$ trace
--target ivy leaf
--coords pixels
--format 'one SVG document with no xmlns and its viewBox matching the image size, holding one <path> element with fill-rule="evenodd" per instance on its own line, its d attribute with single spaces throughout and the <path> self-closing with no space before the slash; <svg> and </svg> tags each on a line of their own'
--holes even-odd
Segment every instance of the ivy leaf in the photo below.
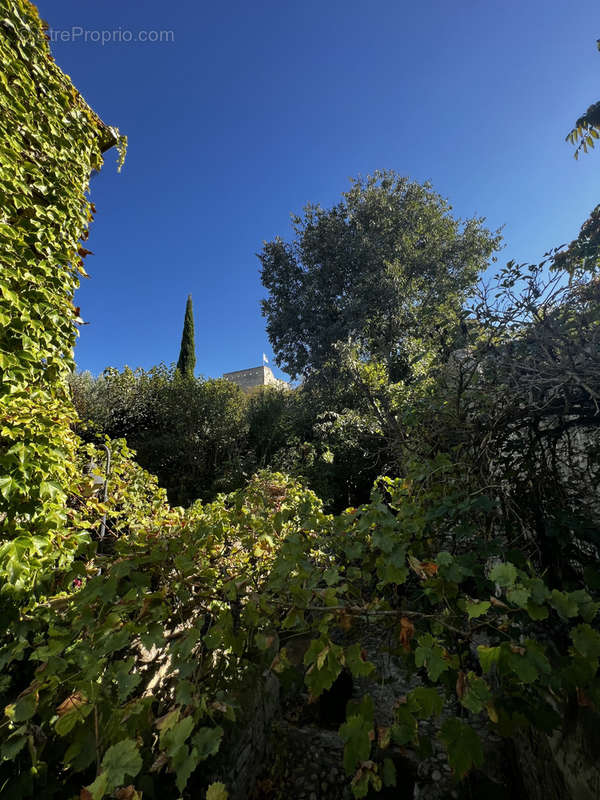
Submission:
<svg viewBox="0 0 600 800">
<path fill-rule="evenodd" d="M 435 688 L 419 687 L 412 690 L 408 696 L 408 700 L 416 702 L 416 707 L 417 716 L 421 719 L 427 719 L 433 716 L 438 716 L 441 712 L 443 708 L 443 699 Z"/>
<path fill-rule="evenodd" d="M 545 619 L 549 616 L 549 612 L 547 606 L 543 605 L 538 605 L 530 601 L 527 604 L 526 610 L 532 620 L 536 620 L 536 621 Z"/>
<path fill-rule="evenodd" d="M 383 785 L 386 787 L 395 787 L 397 784 L 397 780 L 396 769 L 394 763 L 390 758 L 386 758 L 383 763 L 382 774 Z"/>
<path fill-rule="evenodd" d="M 439 737 L 446 747 L 448 755 L 449 764 L 460 778 L 464 777 L 473 766 L 480 766 L 483 762 L 483 752 L 480 738 L 474 729 L 457 718 L 449 718 L 443 723 Z"/>
<path fill-rule="evenodd" d="M 207 790 L 206 796 L 206 800 L 228 800 L 229 796 L 224 783 L 219 782 L 215 782 L 210 785 Z"/>
<path fill-rule="evenodd" d="M 184 680 L 178 684 L 176 692 L 176 700 L 180 705 L 185 706 L 193 704 L 194 700 L 194 686 L 190 681 Z"/>
<path fill-rule="evenodd" d="M 156 622 L 153 622 L 148 625 L 147 630 L 140 634 L 140 638 L 144 646 L 147 650 L 151 650 L 153 646 L 157 646 L 159 648 L 163 646 L 165 639 L 163 626 Z"/>
<path fill-rule="evenodd" d="M 7 761 L 13 760 L 18 754 L 27 742 L 27 736 L 20 735 L 16 738 L 13 734 L 7 741 L 3 743 L 0 749 L 0 755 L 2 760 Z"/>
<path fill-rule="evenodd" d="M 438 567 L 447 567 L 451 566 L 454 561 L 452 554 L 447 551 L 441 551 L 437 554 L 436 561 Z"/>
<path fill-rule="evenodd" d="M 171 757 L 175 756 L 177 752 L 185 743 L 192 731 L 194 726 L 194 722 L 193 717 L 188 716 L 172 725 L 174 726 L 161 730 L 160 741 L 161 747 L 165 749 L 166 753 Z"/>
<path fill-rule="evenodd" d="M 341 671 L 343 665 L 341 660 L 343 653 L 342 647 L 320 639 L 313 641 L 304 658 L 304 664 L 311 664 L 305 675 L 305 682 L 312 695 L 317 697 L 325 690 L 329 689 Z"/>
<path fill-rule="evenodd" d="M 526 608 L 530 595 L 530 591 L 519 583 L 518 585 L 508 589 L 506 594 L 507 600 L 521 608 Z"/>
<path fill-rule="evenodd" d="M 347 718 L 354 716 L 361 716 L 373 729 L 374 723 L 374 702 L 372 696 L 369 694 L 365 694 L 358 700 L 351 700 L 347 702 L 346 713 Z"/>
<path fill-rule="evenodd" d="M 484 673 L 489 672 L 495 664 L 498 664 L 502 652 L 500 646 L 492 647 L 481 645 L 477 647 L 477 651 L 482 669 Z"/>
<path fill-rule="evenodd" d="M 571 593 L 571 597 L 577 602 L 580 616 L 588 623 L 592 621 L 596 615 L 600 607 L 600 603 L 594 602 L 588 592 L 584 590 L 577 590 Z"/>
<path fill-rule="evenodd" d="M 487 705 L 491 701 L 492 697 L 490 690 L 484 679 L 477 676 L 472 672 L 468 672 L 466 683 L 466 689 L 460 701 L 462 705 L 474 714 L 480 713 Z"/>
<path fill-rule="evenodd" d="M 400 705 L 396 710 L 396 719 L 395 723 L 392 727 L 392 740 L 398 745 L 402 746 L 411 743 L 416 743 L 418 739 L 418 725 L 417 721 L 410 711 L 407 705 Z"/>
<path fill-rule="evenodd" d="M 83 789 L 81 793 L 82 800 L 102 800 L 106 793 L 108 785 L 108 772 L 104 771 L 97 776 L 93 783 Z"/>
<path fill-rule="evenodd" d="M 83 714 L 78 710 L 73 710 L 58 718 L 54 727 L 57 734 L 62 737 L 68 734 L 75 726 L 77 724 L 83 720 Z"/>
<path fill-rule="evenodd" d="M 351 671 L 353 676 L 357 678 L 367 676 L 375 669 L 374 665 L 370 662 L 363 660 L 361 653 L 361 648 L 359 643 L 356 643 L 345 649 L 345 661 L 346 665 Z"/>
<path fill-rule="evenodd" d="M 538 578 L 526 578 L 523 582 L 525 586 L 529 589 L 531 596 L 531 601 L 537 605 L 541 605 L 546 602 L 550 596 L 550 592 L 543 581 Z"/>
<path fill-rule="evenodd" d="M 429 676 L 432 681 L 437 681 L 439 677 L 449 666 L 443 657 L 444 651 L 430 634 L 425 634 L 417 639 L 419 644 L 415 652 L 415 662 L 418 667 L 426 667 Z"/>
<path fill-rule="evenodd" d="M 192 745 L 198 752 L 198 756 L 200 760 L 204 760 L 218 752 L 224 732 L 220 726 L 215 727 L 203 727 L 199 728 L 192 738 Z"/>
<path fill-rule="evenodd" d="M 583 657 L 595 661 L 600 657 L 600 633 L 592 628 L 588 623 L 578 625 L 570 634 L 575 648 Z"/>
<path fill-rule="evenodd" d="M 550 602 L 561 618 L 566 619 L 574 617 L 578 615 L 579 611 L 577 602 L 572 593 L 570 594 L 554 589 L 551 594 Z"/>
<path fill-rule="evenodd" d="M 107 776 L 107 787 L 109 791 L 120 785 L 124 784 L 126 775 L 133 778 L 137 775 L 142 766 L 142 760 L 135 741 L 131 739 L 125 739 L 120 742 L 110 747 L 105 753 L 101 763 L 101 768 Z"/>
<path fill-rule="evenodd" d="M 371 741 L 370 734 L 372 730 L 371 722 L 366 721 L 362 716 L 351 716 L 347 721 L 340 726 L 339 734 L 345 744 L 343 762 L 347 774 L 352 774 L 361 763 L 368 760 L 371 748 Z"/>
<path fill-rule="evenodd" d="M 506 658 L 506 664 L 518 677 L 521 682 L 526 683 L 533 683 L 539 678 L 541 673 L 550 673 L 550 665 L 541 647 L 536 643 L 529 639 L 523 647 L 512 645 L 504 650 Z"/>
<path fill-rule="evenodd" d="M 466 601 L 466 608 L 469 619 L 476 618 L 486 613 L 492 604 L 488 601 Z"/>
<path fill-rule="evenodd" d="M 11 721 L 16 722 L 26 721 L 33 716 L 37 708 L 38 699 L 37 698 L 37 692 L 33 691 L 28 691 L 27 693 L 18 698 L 14 704 L 6 707 L 5 712 Z"/>
<path fill-rule="evenodd" d="M 517 571 L 515 566 L 509 562 L 496 564 L 490 572 L 490 580 L 499 585 L 500 587 L 505 588 L 512 586 L 514 584 L 517 577 Z"/>
<path fill-rule="evenodd" d="M 141 680 L 143 676 L 138 672 L 132 672 L 134 659 L 131 658 L 126 661 L 117 662 L 112 668 L 113 674 L 113 679 L 117 682 L 118 702 L 123 703 L 130 695 Z"/>
<path fill-rule="evenodd" d="M 42 481 L 40 484 L 40 499 L 45 500 L 52 500 L 63 495 L 63 489 L 56 481 Z"/>
<path fill-rule="evenodd" d="M 457 584 L 462 582 L 469 572 L 468 569 L 463 568 L 459 560 L 446 551 L 441 551 L 436 558 L 436 563 L 439 568 L 439 575 L 446 580 Z"/>
<path fill-rule="evenodd" d="M 176 785 L 180 793 L 183 792 L 191 775 L 196 768 L 200 760 L 196 749 L 194 748 L 190 751 L 187 746 L 183 745 L 177 751 L 172 759 L 171 765 L 176 775 Z"/>
</svg>

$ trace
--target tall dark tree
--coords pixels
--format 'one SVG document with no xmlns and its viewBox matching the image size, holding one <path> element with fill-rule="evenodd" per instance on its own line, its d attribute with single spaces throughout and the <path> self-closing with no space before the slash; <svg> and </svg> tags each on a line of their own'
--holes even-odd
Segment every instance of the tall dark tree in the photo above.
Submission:
<svg viewBox="0 0 600 800">
<path fill-rule="evenodd" d="M 195 349 L 194 324 L 192 300 L 192 296 L 188 294 L 179 358 L 177 364 L 177 370 L 184 376 L 193 377 L 196 362 Z"/>
</svg>

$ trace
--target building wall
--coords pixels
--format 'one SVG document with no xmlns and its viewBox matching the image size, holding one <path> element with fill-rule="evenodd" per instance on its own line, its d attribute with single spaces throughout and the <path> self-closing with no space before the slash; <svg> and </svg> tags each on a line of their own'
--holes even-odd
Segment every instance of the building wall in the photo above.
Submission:
<svg viewBox="0 0 600 800">
<path fill-rule="evenodd" d="M 274 386 L 287 387 L 286 382 L 278 379 L 274 376 L 271 369 L 265 365 L 253 368 L 225 373 L 221 376 L 225 379 L 235 383 L 241 387 L 244 391 L 249 391 L 257 387 L 264 386 Z"/>
</svg>

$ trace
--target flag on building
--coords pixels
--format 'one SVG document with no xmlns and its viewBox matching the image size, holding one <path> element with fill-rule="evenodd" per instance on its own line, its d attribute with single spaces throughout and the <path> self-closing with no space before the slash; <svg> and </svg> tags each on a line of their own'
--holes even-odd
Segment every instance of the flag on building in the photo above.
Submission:
<svg viewBox="0 0 600 800">
<path fill-rule="evenodd" d="M 265 353 L 263 351 L 263 363 L 268 364 L 268 359 Z"/>
</svg>

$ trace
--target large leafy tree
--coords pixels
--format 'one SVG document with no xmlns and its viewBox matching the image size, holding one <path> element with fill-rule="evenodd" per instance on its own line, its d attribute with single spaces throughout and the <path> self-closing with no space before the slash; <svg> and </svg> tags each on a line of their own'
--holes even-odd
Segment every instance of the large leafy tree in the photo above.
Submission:
<svg viewBox="0 0 600 800">
<path fill-rule="evenodd" d="M 500 243 L 500 236 L 487 230 L 479 217 L 462 222 L 451 215 L 452 208 L 428 183 L 421 185 L 391 171 L 379 171 L 370 177 L 355 179 L 338 204 L 329 209 L 309 203 L 302 216 L 293 216 L 294 238 L 288 243 L 278 237 L 265 243 L 259 257 L 262 265 L 261 278 L 270 295 L 263 302 L 263 313 L 267 319 L 267 330 L 279 365 L 292 376 L 308 375 L 333 358 L 336 343 L 352 341 L 366 357 L 381 359 L 388 364 L 394 377 L 405 376 L 410 359 L 410 340 L 436 325 L 441 306 L 459 311 L 476 278 Z"/>
<path fill-rule="evenodd" d="M 192 298 L 191 293 L 187 299 L 179 358 L 177 364 L 177 368 L 181 375 L 186 376 L 193 377 L 196 362 L 195 349 L 194 324 Z"/>
</svg>

